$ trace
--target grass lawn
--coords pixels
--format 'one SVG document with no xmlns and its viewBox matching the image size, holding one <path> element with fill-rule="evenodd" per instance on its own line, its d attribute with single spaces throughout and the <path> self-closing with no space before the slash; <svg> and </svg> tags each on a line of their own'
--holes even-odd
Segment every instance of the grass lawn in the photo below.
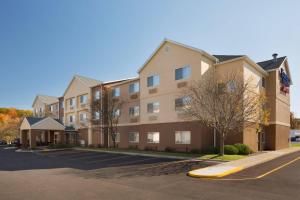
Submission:
<svg viewBox="0 0 300 200">
<path fill-rule="evenodd" d="M 240 159 L 247 157 L 246 155 L 228 155 L 220 156 L 217 154 L 207 154 L 209 155 L 204 155 L 197 158 L 206 160 L 210 159 L 217 160 L 229 161 L 232 161 Z"/>
<path fill-rule="evenodd" d="M 300 143 L 291 143 L 291 147 L 300 147 Z"/>
<path fill-rule="evenodd" d="M 101 152 L 106 151 L 114 152 L 131 153 L 147 154 L 150 155 L 165 156 L 184 157 L 188 159 L 189 158 L 205 159 L 209 160 L 210 159 L 214 160 L 231 161 L 241 159 L 246 157 L 248 156 L 240 155 L 229 155 L 219 156 L 216 154 L 208 154 L 202 155 L 204 154 L 199 154 L 184 152 L 170 152 L 150 151 L 146 151 L 134 149 L 128 149 L 108 148 L 95 148 L 87 147 L 89 148 L 79 147 L 82 149 L 90 149 L 96 151 L 98 151 L 97 150 Z"/>
</svg>

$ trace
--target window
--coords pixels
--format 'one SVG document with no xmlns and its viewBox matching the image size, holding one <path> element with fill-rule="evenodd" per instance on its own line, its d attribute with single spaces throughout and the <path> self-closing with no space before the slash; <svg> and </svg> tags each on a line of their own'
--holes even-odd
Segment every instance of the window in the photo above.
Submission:
<svg viewBox="0 0 300 200">
<path fill-rule="evenodd" d="M 120 141 L 120 133 L 116 132 L 118 133 L 114 133 L 115 135 L 115 142 L 119 143 Z"/>
<path fill-rule="evenodd" d="M 148 132 L 147 137 L 147 142 L 150 143 L 159 143 L 159 132 Z"/>
<path fill-rule="evenodd" d="M 234 92 L 236 90 L 237 86 L 235 81 L 233 80 L 229 81 L 227 84 L 227 88 L 228 92 Z"/>
<path fill-rule="evenodd" d="M 73 115 L 69 115 L 69 121 L 70 123 L 74 123 L 75 121 L 75 116 Z"/>
<path fill-rule="evenodd" d="M 112 91 L 112 96 L 115 97 L 119 97 L 120 95 L 120 88 L 114 88 Z"/>
<path fill-rule="evenodd" d="M 181 109 L 190 104 L 191 98 L 188 96 L 184 96 L 184 97 L 176 99 L 175 100 L 175 110 Z"/>
<path fill-rule="evenodd" d="M 190 144 L 191 140 L 191 132 L 189 131 L 176 131 L 175 134 L 175 144 Z"/>
<path fill-rule="evenodd" d="M 159 109 L 160 105 L 159 102 L 151 102 L 153 103 L 148 103 L 147 106 L 147 112 L 150 113 L 159 113 L 160 109 L 160 107 Z"/>
<path fill-rule="evenodd" d="M 53 105 L 48 106 L 50 107 L 50 111 L 53 112 L 54 110 Z"/>
<path fill-rule="evenodd" d="M 87 113 L 80 113 L 80 121 L 82 122 L 86 122 L 87 120 Z"/>
<path fill-rule="evenodd" d="M 88 100 L 87 95 L 81 95 L 80 98 L 80 104 L 87 104 L 87 98 Z"/>
<path fill-rule="evenodd" d="M 120 109 L 115 109 L 112 114 L 113 114 L 113 117 L 119 117 L 120 115 Z"/>
<path fill-rule="evenodd" d="M 159 85 L 160 81 L 159 75 L 152 75 L 154 76 L 149 76 L 147 79 L 147 87 L 153 87 Z"/>
<path fill-rule="evenodd" d="M 266 84 L 265 78 L 263 76 L 262 78 L 262 87 L 265 88 Z"/>
<path fill-rule="evenodd" d="M 133 132 L 129 133 L 129 137 L 128 135 L 129 139 L 129 142 L 132 143 L 139 143 L 139 133 L 137 132 Z"/>
<path fill-rule="evenodd" d="M 96 111 L 94 113 L 94 119 L 99 120 L 100 118 L 100 112 Z"/>
<path fill-rule="evenodd" d="M 130 117 L 134 117 L 139 116 L 139 106 L 133 106 L 135 107 L 130 107 L 129 110 L 129 115 Z"/>
<path fill-rule="evenodd" d="M 177 80 L 186 79 L 190 77 L 191 71 L 190 66 L 184 66 L 186 67 L 179 68 L 175 70 L 175 80 Z"/>
<path fill-rule="evenodd" d="M 129 85 L 129 93 L 134 93 L 139 92 L 139 83 L 137 82 L 135 83 L 133 83 Z"/>
<path fill-rule="evenodd" d="M 60 103 L 60 108 L 62 108 L 63 110 L 64 106 L 64 102 L 62 100 Z"/>
<path fill-rule="evenodd" d="M 96 90 L 98 91 L 95 91 L 94 98 L 94 100 L 99 100 L 101 98 L 101 94 L 100 90 Z"/>
<path fill-rule="evenodd" d="M 76 99 L 75 98 L 71 98 L 69 101 L 70 107 L 74 107 L 76 103 Z"/>
</svg>

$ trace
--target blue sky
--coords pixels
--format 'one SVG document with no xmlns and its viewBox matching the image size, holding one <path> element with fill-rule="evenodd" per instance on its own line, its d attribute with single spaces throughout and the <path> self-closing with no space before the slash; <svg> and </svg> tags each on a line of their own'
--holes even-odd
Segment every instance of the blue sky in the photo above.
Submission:
<svg viewBox="0 0 300 200">
<path fill-rule="evenodd" d="M 262 0 L 241 1 L 219 0 L 196 1 L 188 0 L 153 0 L 149 1 L 131 0 L 109 0 L 105 1 L 83 0 L 0 0 L 0 70 L 1 74 L 0 85 L 1 96 L 0 101 L 0 107 L 7 107 L 30 108 L 35 95 L 39 93 L 57 96 L 61 96 L 73 75 L 78 74 L 91 77 L 105 81 L 137 76 L 137 70 L 145 61 L 164 38 L 168 38 L 183 43 L 202 49 L 212 54 L 246 54 L 257 62 L 271 58 L 272 53 L 277 52 L 280 56 L 287 55 L 289 61 L 294 83 L 292 87 L 292 110 L 300 117 L 299 91 L 300 79 L 300 61 L 299 57 L 300 49 L 300 1 Z"/>
</svg>

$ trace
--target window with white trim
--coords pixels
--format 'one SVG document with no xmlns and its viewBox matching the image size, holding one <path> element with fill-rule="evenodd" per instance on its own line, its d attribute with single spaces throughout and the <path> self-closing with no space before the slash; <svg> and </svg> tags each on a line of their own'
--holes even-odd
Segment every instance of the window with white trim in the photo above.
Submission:
<svg viewBox="0 0 300 200">
<path fill-rule="evenodd" d="M 100 118 L 100 112 L 96 111 L 94 113 L 94 118 L 95 120 L 99 120 Z"/>
<path fill-rule="evenodd" d="M 75 98 L 71 98 L 69 101 L 69 104 L 71 108 L 74 108 L 76 104 L 76 99 Z"/>
<path fill-rule="evenodd" d="M 113 110 L 113 114 L 112 112 L 113 117 L 119 117 L 120 115 L 120 109 L 117 109 Z"/>
<path fill-rule="evenodd" d="M 86 95 L 81 95 L 80 98 L 80 104 L 83 105 L 87 104 L 88 102 L 88 96 Z"/>
<path fill-rule="evenodd" d="M 118 87 L 119 88 L 114 88 L 112 91 L 112 97 L 119 97 L 120 95 L 120 88 Z"/>
<path fill-rule="evenodd" d="M 132 94 L 130 93 L 135 93 L 139 92 L 139 82 L 134 82 L 136 83 L 131 83 L 129 86 L 129 93 Z"/>
<path fill-rule="evenodd" d="M 150 113 L 159 113 L 160 109 L 160 105 L 159 102 L 150 102 L 152 103 L 148 103 L 147 106 L 147 112 Z"/>
<path fill-rule="evenodd" d="M 128 134 L 129 142 L 132 143 L 139 143 L 139 133 L 137 132 L 131 132 Z"/>
<path fill-rule="evenodd" d="M 147 135 L 147 143 L 159 143 L 160 139 L 160 133 L 158 132 L 148 132 Z"/>
<path fill-rule="evenodd" d="M 154 87 L 158 85 L 159 85 L 160 81 L 160 79 L 159 75 L 151 75 L 153 76 L 149 76 L 147 79 L 147 87 Z"/>
<path fill-rule="evenodd" d="M 189 78 L 191 73 L 191 69 L 189 65 L 179 68 L 175 69 L 175 80 L 178 80 L 185 79 Z"/>
<path fill-rule="evenodd" d="M 131 117 L 135 117 L 139 116 L 139 106 L 132 106 L 134 107 L 130 107 L 129 110 L 129 116 Z"/>
<path fill-rule="evenodd" d="M 75 116 L 73 115 L 69 115 L 69 123 L 74 123 L 75 121 Z"/>
<path fill-rule="evenodd" d="M 113 134 L 115 134 L 115 142 L 118 143 L 120 142 L 120 133 L 118 132 Z"/>
<path fill-rule="evenodd" d="M 99 90 L 95 91 L 94 98 L 94 100 L 99 100 L 101 97 L 101 92 L 102 91 Z"/>
<path fill-rule="evenodd" d="M 80 122 L 86 122 L 87 120 L 87 113 L 80 113 Z"/>
<path fill-rule="evenodd" d="M 189 131 L 176 131 L 175 134 L 175 144 L 190 144 L 191 142 L 191 132 Z"/>
<path fill-rule="evenodd" d="M 186 96 L 179 98 L 175 99 L 175 110 L 180 110 L 184 108 L 187 108 L 188 105 L 189 107 L 191 100 L 190 96 Z"/>
</svg>

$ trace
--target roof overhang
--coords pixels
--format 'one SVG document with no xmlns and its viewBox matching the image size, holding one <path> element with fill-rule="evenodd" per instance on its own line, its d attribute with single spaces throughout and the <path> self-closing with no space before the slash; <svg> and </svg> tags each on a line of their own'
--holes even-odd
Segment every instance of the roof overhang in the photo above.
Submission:
<svg viewBox="0 0 300 200">
<path fill-rule="evenodd" d="M 240 60 L 244 60 L 249 63 L 257 70 L 261 73 L 266 76 L 268 76 L 268 72 L 266 71 L 260 66 L 247 56 L 246 55 L 244 56 L 233 59 L 228 60 L 226 61 L 220 62 L 214 65 L 217 66 L 223 64 L 224 64 Z"/>
<path fill-rule="evenodd" d="M 162 47 L 164 44 L 168 42 L 176 45 L 181 46 L 188 49 L 195 51 L 202 54 L 204 56 L 214 61 L 215 62 L 219 60 L 215 57 L 204 51 L 200 49 L 183 44 L 178 42 L 167 39 L 164 39 L 160 44 L 154 51 L 151 55 L 141 67 L 139 68 L 138 73 L 140 73 L 152 59 L 156 54 Z"/>
<path fill-rule="evenodd" d="M 58 131 L 65 130 L 65 126 L 60 123 L 52 118 L 50 117 L 49 117 L 42 119 L 43 120 L 36 122 L 38 123 L 30 124 L 29 121 L 28 122 L 27 118 L 24 118 L 23 122 L 21 123 L 20 130 L 54 130 Z"/>
</svg>

